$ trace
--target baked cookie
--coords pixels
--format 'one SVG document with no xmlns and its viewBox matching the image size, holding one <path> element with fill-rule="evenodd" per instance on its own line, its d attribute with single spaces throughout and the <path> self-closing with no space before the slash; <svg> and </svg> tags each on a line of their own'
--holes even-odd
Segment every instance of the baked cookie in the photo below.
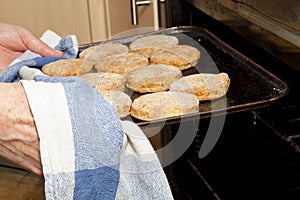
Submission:
<svg viewBox="0 0 300 200">
<path fill-rule="evenodd" d="M 195 74 L 183 77 L 173 82 L 170 86 L 170 91 L 187 92 L 194 94 L 195 94 L 200 101 L 208 100 L 212 100 L 223 96 L 227 93 L 230 83 L 230 79 L 227 73 L 221 73 L 217 74 L 213 74 L 205 73 Z"/>
<path fill-rule="evenodd" d="M 146 65 L 149 63 L 148 59 L 141 55 L 136 53 L 130 53 L 126 54 L 123 54 L 118 56 L 106 58 L 107 59 L 102 59 L 97 63 L 94 65 L 95 69 L 99 72 L 109 72 L 113 73 L 126 74 L 131 71 L 141 66 Z"/>
<path fill-rule="evenodd" d="M 129 46 L 130 51 L 141 54 L 142 55 L 147 58 L 149 58 L 156 52 L 162 49 L 165 49 L 178 44 L 179 43 L 178 39 L 174 36 L 168 35 L 150 35 L 152 36 L 147 36 L 139 38 L 132 42 Z"/>
<path fill-rule="evenodd" d="M 105 59 L 105 58 L 118 56 L 122 54 L 126 54 L 129 52 L 129 48 L 125 45 L 121 43 L 117 43 L 107 42 L 109 43 L 105 43 L 89 47 L 84 50 L 79 54 L 79 58 L 83 59 L 83 62 L 93 66 L 93 68 L 95 64 L 101 60 Z"/>
<path fill-rule="evenodd" d="M 124 75 L 113 73 L 102 72 L 100 73 L 99 73 L 95 89 L 101 93 L 104 91 L 110 90 L 125 91 L 126 79 Z"/>
<path fill-rule="evenodd" d="M 83 59 L 74 58 L 72 59 L 64 59 L 53 62 L 47 64 L 42 67 L 42 72 L 47 75 L 50 76 L 64 76 L 62 77 L 69 76 L 76 76 L 78 75 L 87 73 L 91 71 L 93 66 L 87 62 L 84 62 Z"/>
<path fill-rule="evenodd" d="M 181 70 L 187 69 L 192 67 L 196 65 L 198 62 L 200 58 L 200 52 L 197 48 L 187 45 L 175 45 L 177 46 L 170 47 L 170 48 L 159 51 L 152 55 L 150 59 L 150 63 L 157 64 L 163 64 L 172 65 L 177 67 Z"/>
<path fill-rule="evenodd" d="M 130 113 L 133 117 L 144 121 L 148 121 L 183 115 L 193 113 L 199 112 L 199 102 L 196 96 L 190 93 L 164 91 L 166 92 L 161 92 L 146 94 L 139 97 L 134 100 L 132 104 Z"/>
<path fill-rule="evenodd" d="M 80 77 L 89 85 L 94 88 L 95 88 L 99 79 L 99 75 L 101 74 L 98 73 L 88 73 L 86 74 L 78 76 Z"/>
<path fill-rule="evenodd" d="M 151 64 L 153 65 L 150 65 L 142 66 L 132 71 L 127 74 L 127 87 L 135 91 L 140 93 L 157 92 L 164 91 L 168 90 L 171 83 L 176 80 L 182 76 L 182 73 L 177 67 L 160 64 L 158 65 Z"/>
<path fill-rule="evenodd" d="M 129 52 L 129 48 L 125 45 L 121 43 L 117 43 L 109 42 L 108 43 L 104 43 L 89 47 L 82 51 L 79 55 L 80 58 L 86 58 L 98 61 L 100 59 L 110 56 L 119 55 L 117 54 L 127 53 Z"/>
<path fill-rule="evenodd" d="M 101 93 L 105 99 L 113 105 L 117 111 L 120 118 L 123 118 L 129 115 L 132 102 L 131 98 L 125 93 L 120 91 L 112 90 L 108 91 L 105 91 L 101 92 Z"/>
</svg>

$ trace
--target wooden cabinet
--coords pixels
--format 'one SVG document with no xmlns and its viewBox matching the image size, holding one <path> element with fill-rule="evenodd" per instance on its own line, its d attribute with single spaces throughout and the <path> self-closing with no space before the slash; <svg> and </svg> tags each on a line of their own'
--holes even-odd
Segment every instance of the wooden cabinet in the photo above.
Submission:
<svg viewBox="0 0 300 200">
<path fill-rule="evenodd" d="M 134 29 L 145 27 L 154 27 L 157 14 L 153 6 L 159 0 L 154 0 L 148 5 L 138 7 L 138 12 L 139 24 L 135 26 L 131 24 L 131 7 L 130 0 L 47 0 L 0 0 L 0 21 L 15 24 L 21 25 L 32 31 L 35 35 L 40 36 L 47 29 L 52 30 L 63 37 L 67 35 L 74 34 L 76 35 L 80 44 L 101 41 L 112 37 L 117 34 L 129 32 Z"/>
<path fill-rule="evenodd" d="M 136 33 L 140 33 L 157 29 L 160 27 L 165 27 L 165 19 L 164 4 L 157 0 L 151 0 L 149 4 L 137 6 L 137 10 L 138 24 L 133 26 L 132 21 L 131 0 L 88 0 L 91 30 L 91 41 L 95 42 L 107 39 L 113 38 L 124 37 L 129 36 Z M 142 2 L 137 0 L 136 0 L 136 2 Z"/>
<path fill-rule="evenodd" d="M 129 32 L 135 29 L 148 28 L 153 28 L 155 23 L 154 12 L 153 4 L 146 5 L 142 5 L 138 7 L 137 8 L 137 12 L 138 24 L 136 25 L 132 25 L 131 8 L 130 0 L 108 0 L 109 4 L 107 12 L 108 16 L 107 20 L 108 24 L 108 29 L 110 32 L 111 36 L 122 33 Z"/>
<path fill-rule="evenodd" d="M 90 30 L 88 8 L 86 1 L 80 0 L 11 0 L 0 0 L 0 21 L 10 23 L 21 25 L 32 31 L 35 35 L 40 36 L 46 29 L 50 29 L 62 36 L 65 36 L 71 34 L 77 34 L 78 40 L 82 43 L 90 42 Z"/>
</svg>

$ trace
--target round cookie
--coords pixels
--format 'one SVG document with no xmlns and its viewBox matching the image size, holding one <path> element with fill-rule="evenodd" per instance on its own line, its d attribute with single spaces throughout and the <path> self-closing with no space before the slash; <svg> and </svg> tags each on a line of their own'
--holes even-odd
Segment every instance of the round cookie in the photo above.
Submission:
<svg viewBox="0 0 300 200">
<path fill-rule="evenodd" d="M 166 35 L 149 35 L 151 36 L 146 36 L 139 38 L 132 42 L 129 46 L 130 51 L 133 52 L 138 53 L 142 55 L 147 58 L 149 58 L 156 52 L 162 49 L 165 49 L 178 44 L 179 42 L 178 38 L 174 37 L 176 36 Z"/>
<path fill-rule="evenodd" d="M 157 64 L 163 64 L 172 65 L 177 67 L 181 70 L 187 69 L 192 67 L 196 65 L 198 62 L 200 58 L 200 51 L 194 47 L 187 45 L 177 45 L 166 49 L 162 50 L 158 52 L 151 56 L 150 61 L 150 63 Z"/>
<path fill-rule="evenodd" d="M 127 53 L 129 52 L 129 48 L 125 45 L 121 43 L 117 43 L 109 42 L 108 43 L 104 43 L 89 47 L 82 51 L 79 55 L 80 58 L 88 58 L 96 61 L 103 58 L 110 56 L 119 55 L 117 54 Z"/>
<path fill-rule="evenodd" d="M 101 60 L 105 59 L 109 57 L 113 57 L 118 56 L 123 54 L 127 54 L 129 52 L 129 48 L 125 45 L 121 43 L 117 43 L 107 42 L 109 43 L 104 43 L 89 47 L 84 50 L 79 54 L 79 58 L 83 59 L 83 61 L 89 65 L 95 66 L 94 65 Z"/>
<path fill-rule="evenodd" d="M 105 91 L 101 92 L 101 93 L 105 99 L 113 105 L 116 109 L 120 118 L 123 118 L 129 115 L 132 102 L 131 98 L 125 93 L 120 91 L 112 90 L 108 91 Z"/>
<path fill-rule="evenodd" d="M 98 73 L 88 73 L 86 74 L 78 76 L 80 77 L 89 85 L 94 88 L 96 87 L 99 77 L 100 74 Z"/>
<path fill-rule="evenodd" d="M 95 89 L 101 93 L 104 91 L 110 90 L 125 91 L 125 89 L 126 79 L 124 75 L 113 73 L 102 72 L 97 74 L 99 74 L 97 81 L 97 85 L 96 83 Z"/>
<path fill-rule="evenodd" d="M 203 73 L 199 74 L 195 74 L 183 77 L 173 82 L 170 86 L 170 91 L 188 92 L 196 95 L 199 100 L 202 101 L 207 100 L 211 100 L 224 96 L 227 92 L 230 84 L 230 80 L 228 75 L 229 74 L 221 72 L 223 73 L 215 74 Z"/>
<path fill-rule="evenodd" d="M 89 73 L 87 72 L 91 71 L 93 66 L 83 61 L 83 59 L 74 58 L 72 59 L 64 59 L 53 62 L 47 64 L 42 67 L 42 72 L 47 75 L 50 76 L 64 76 L 62 77 L 69 76 L 76 76 L 82 74 Z"/>
<path fill-rule="evenodd" d="M 127 53 L 129 54 L 124 54 L 117 56 L 104 59 L 103 59 L 94 65 L 95 69 L 99 72 L 109 72 L 113 73 L 126 74 L 131 71 L 141 66 L 146 65 L 149 63 L 148 59 L 139 54 L 135 53 Z"/>
<path fill-rule="evenodd" d="M 134 100 L 132 104 L 130 113 L 133 117 L 144 121 L 148 121 L 183 115 L 193 113 L 199 112 L 199 102 L 196 96 L 189 93 L 164 91 L 166 92 L 161 92 L 146 94 L 139 97 Z"/>
<path fill-rule="evenodd" d="M 171 83 L 176 80 L 182 76 L 182 73 L 177 67 L 165 65 L 159 64 L 161 65 L 155 65 L 154 64 L 150 65 L 142 66 L 132 71 L 127 74 L 127 87 L 135 91 L 140 93 L 157 92 L 164 91 L 168 90 Z"/>
</svg>

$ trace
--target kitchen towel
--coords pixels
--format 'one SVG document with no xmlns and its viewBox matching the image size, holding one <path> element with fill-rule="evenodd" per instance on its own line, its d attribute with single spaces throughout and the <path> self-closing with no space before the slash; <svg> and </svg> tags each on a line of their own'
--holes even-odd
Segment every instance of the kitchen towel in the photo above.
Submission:
<svg viewBox="0 0 300 200">
<path fill-rule="evenodd" d="M 102 95 L 87 84 L 80 77 L 48 77 L 32 68 L 22 67 L 25 63 L 20 64 L 16 63 L 12 65 L 22 69 L 18 75 L 13 76 L 16 70 L 12 70 L 8 73 L 0 74 L 1 81 L 16 81 L 25 76 L 33 78 L 33 80 L 20 80 L 24 88 L 33 114 L 40 139 L 40 147 L 45 183 L 45 193 L 46 199 L 147 199 L 173 199 L 167 178 L 156 154 L 148 140 L 139 127 L 130 121 L 121 121 L 114 107 L 104 99 Z M 29 63 L 30 59 L 26 59 L 25 66 Z"/>
</svg>

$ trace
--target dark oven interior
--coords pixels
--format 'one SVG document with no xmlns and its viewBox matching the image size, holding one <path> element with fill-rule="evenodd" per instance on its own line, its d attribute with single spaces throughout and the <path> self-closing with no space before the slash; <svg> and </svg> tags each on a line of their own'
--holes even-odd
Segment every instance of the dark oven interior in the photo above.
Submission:
<svg viewBox="0 0 300 200">
<path fill-rule="evenodd" d="M 295 48 L 291 57 L 286 54 L 284 59 L 274 54 L 275 50 L 271 52 L 256 41 L 238 31 L 195 7 L 191 1 L 167 1 L 169 15 L 167 26 L 194 26 L 206 29 L 238 51 L 246 56 L 285 82 L 289 88 L 289 93 L 284 97 L 266 107 L 242 112 L 227 114 L 223 131 L 215 147 L 206 157 L 199 159 L 198 152 L 203 140 L 202 132 L 206 130 L 209 123 L 209 118 L 201 120 L 197 135 L 192 145 L 181 158 L 166 168 L 175 199 L 227 199 L 231 200 L 240 199 L 299 199 L 300 195 L 300 102 L 299 94 L 300 76 L 300 66 L 295 65 L 294 53 L 299 52 L 299 48 Z"/>
</svg>

